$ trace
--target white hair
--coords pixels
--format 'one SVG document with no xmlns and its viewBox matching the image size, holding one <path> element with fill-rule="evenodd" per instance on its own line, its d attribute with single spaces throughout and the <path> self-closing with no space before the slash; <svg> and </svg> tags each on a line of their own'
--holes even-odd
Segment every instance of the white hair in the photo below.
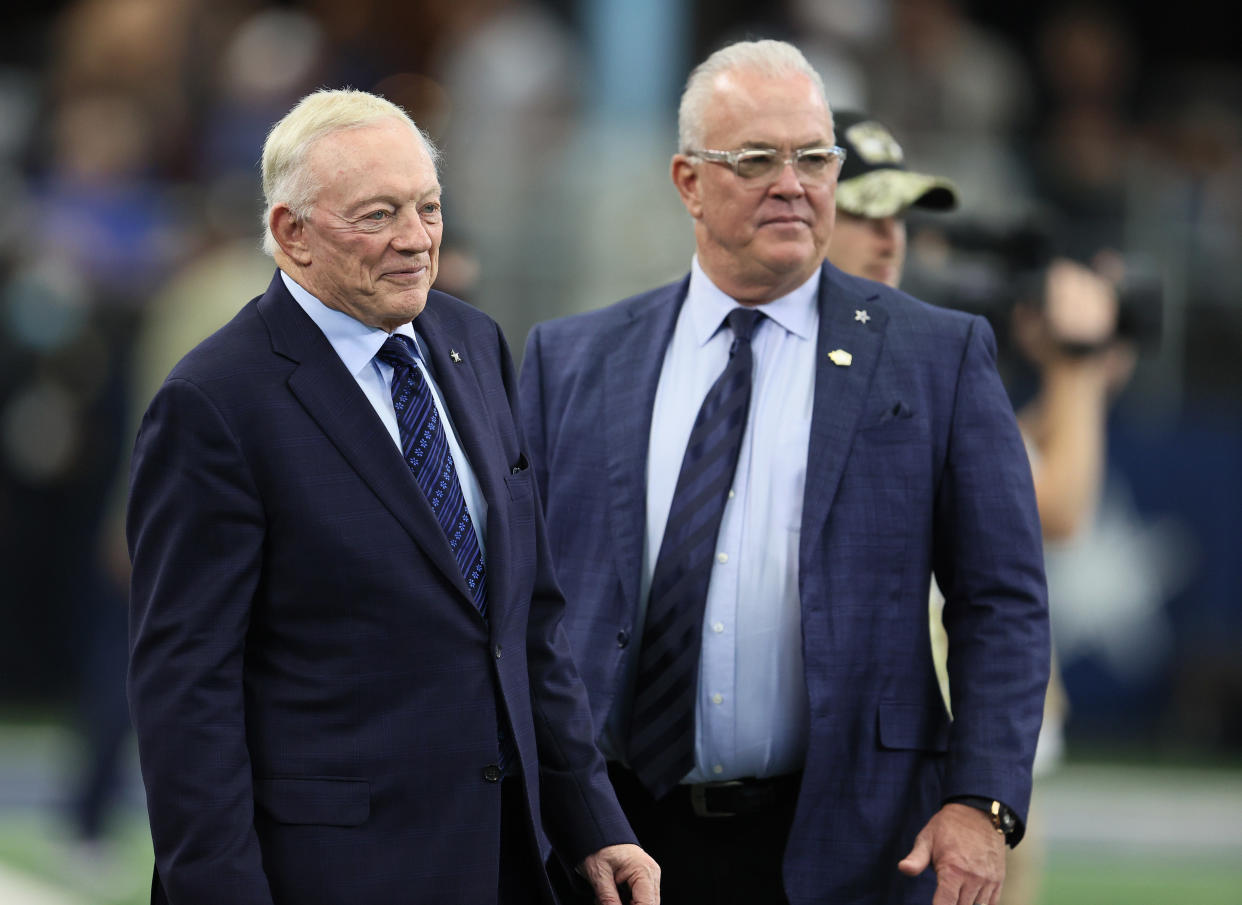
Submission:
<svg viewBox="0 0 1242 905">
<path fill-rule="evenodd" d="M 746 70 L 777 77 L 801 74 L 810 80 L 828 109 L 824 85 L 821 77 L 797 47 L 784 41 L 766 39 L 755 41 L 741 41 L 727 45 L 711 54 L 690 73 L 680 101 L 678 121 L 678 139 L 680 152 L 701 148 L 704 140 L 706 111 L 715 90 L 714 82 L 718 76 L 726 72 Z"/>
<path fill-rule="evenodd" d="M 265 201 L 263 217 L 263 250 L 273 256 L 279 248 L 269 226 L 271 210 L 278 204 L 286 205 L 300 222 L 307 216 L 320 189 L 305 163 L 308 151 L 313 143 L 326 135 L 391 118 L 405 122 L 421 140 L 434 166 L 441 156 L 428 137 L 401 107 L 378 95 L 351 89 L 321 89 L 306 96 L 273 126 L 265 141 L 262 158 L 262 185 Z"/>
</svg>

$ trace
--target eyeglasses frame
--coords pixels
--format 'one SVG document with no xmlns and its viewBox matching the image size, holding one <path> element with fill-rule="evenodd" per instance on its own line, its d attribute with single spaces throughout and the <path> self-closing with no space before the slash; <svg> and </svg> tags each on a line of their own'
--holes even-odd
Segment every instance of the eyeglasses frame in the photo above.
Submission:
<svg viewBox="0 0 1242 905">
<path fill-rule="evenodd" d="M 754 183 L 760 181 L 761 177 L 744 177 L 739 171 L 739 162 L 749 155 L 777 155 L 780 165 L 775 171 L 775 182 L 786 167 L 793 163 L 794 171 L 801 183 L 805 179 L 798 171 L 797 163 L 806 155 L 825 152 L 838 160 L 837 173 L 838 176 L 847 156 L 846 149 L 838 145 L 832 146 L 819 146 L 797 149 L 779 160 L 780 152 L 774 149 L 753 147 L 728 151 L 713 149 L 688 149 L 682 152 L 686 157 L 695 157 L 705 161 L 726 166 L 741 180 Z"/>
</svg>

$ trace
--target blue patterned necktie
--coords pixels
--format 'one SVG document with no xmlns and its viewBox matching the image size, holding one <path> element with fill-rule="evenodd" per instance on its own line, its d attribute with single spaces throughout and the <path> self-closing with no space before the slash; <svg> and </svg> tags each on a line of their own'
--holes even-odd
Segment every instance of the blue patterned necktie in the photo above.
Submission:
<svg viewBox="0 0 1242 905">
<path fill-rule="evenodd" d="M 629 736 L 628 764 L 657 800 L 674 788 L 694 765 L 695 707 L 703 614 L 721 519 L 733 480 L 749 407 L 752 379 L 751 337 L 762 312 L 738 307 L 726 317 L 734 336 L 726 367 L 707 393 L 695 421 L 683 460 L 653 575 L 642 642 Z"/>
<path fill-rule="evenodd" d="M 429 385 L 417 365 L 417 350 L 412 340 L 403 335 L 391 334 L 376 356 L 393 368 L 391 391 L 398 424 L 403 457 L 435 513 L 438 522 L 445 534 L 479 611 L 485 618 L 487 614 L 486 576 L 483 558 L 460 484 L 443 425 Z"/>
</svg>

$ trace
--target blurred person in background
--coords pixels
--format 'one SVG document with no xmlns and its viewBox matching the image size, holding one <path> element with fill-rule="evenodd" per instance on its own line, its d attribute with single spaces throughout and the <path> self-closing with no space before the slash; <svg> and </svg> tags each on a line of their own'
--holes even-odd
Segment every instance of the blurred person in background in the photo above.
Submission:
<svg viewBox="0 0 1242 905">
<path fill-rule="evenodd" d="M 217 6 L 210 18 L 189 2 L 160 7 L 128 0 L 105 7 L 90 1 L 71 9 L 61 23 L 53 84 L 71 95 L 63 104 L 74 128 L 56 142 L 75 156 L 113 162 L 92 164 L 99 187 L 84 193 L 75 185 L 68 191 L 77 199 L 99 193 L 125 199 L 125 208 L 97 233 L 83 228 L 92 221 L 76 212 L 57 233 L 61 246 L 73 239 L 113 268 L 124 323 L 107 345 L 116 370 L 111 382 L 115 436 L 110 483 L 99 475 L 103 503 L 92 540 L 71 575 L 89 577 L 74 596 L 80 693 L 77 720 L 85 745 L 69 795 L 79 875 L 95 887 L 121 883 L 122 860 L 114 844 L 112 819 L 123 805 L 133 773 L 127 757 L 131 731 L 124 689 L 127 650 L 125 613 L 131 569 L 124 536 L 124 506 L 128 488 L 129 454 L 142 412 L 178 359 L 237 312 L 242 300 L 270 276 L 271 263 L 254 241 L 254 150 L 275 115 L 273 103 L 285 108 L 308 87 L 318 46 L 313 25 L 294 13 L 242 15 L 235 4 Z M 149 111 L 166 113 L 173 101 L 185 108 L 166 124 L 201 128 L 188 107 L 190 76 L 165 57 L 166 49 L 134 48 L 130 41 L 150 39 L 150 29 L 163 29 L 171 46 L 220 47 L 215 69 L 203 74 L 200 101 L 209 112 L 205 138 L 185 143 L 172 127 L 155 140 Z M 142 210 L 170 207 L 174 174 L 179 229 L 130 235 L 145 221 Z M 83 89 L 89 80 L 116 86 L 104 98 Z M 189 41 L 183 31 L 202 24 L 207 17 L 213 26 Z M 258 108 L 265 116 L 262 129 L 254 126 L 255 117 L 237 113 Z M 245 141 L 248 156 L 228 152 Z M 182 182 L 185 172 L 196 175 L 192 185 Z M 159 172 L 166 184 L 150 179 Z"/>
<path fill-rule="evenodd" d="M 528 0 L 461 0 L 445 6 L 441 21 L 445 31 L 427 68 L 445 95 L 439 133 L 452 155 L 452 167 L 446 167 L 445 200 L 469 225 L 468 250 L 476 263 L 466 297 L 495 319 L 519 350 L 531 323 L 561 314 L 571 278 L 582 267 L 581 254 L 574 251 L 581 229 L 572 218 L 580 216 L 580 186 L 572 179 L 572 156 L 589 72 L 577 38 L 546 5 Z M 550 256 L 543 253 L 549 246 L 564 249 L 565 254 Z M 556 211 L 556 216 L 531 217 L 536 210 Z"/>
<path fill-rule="evenodd" d="M 1036 66 L 1034 80 L 1040 101 L 1030 141 L 1026 143 L 1034 194 L 1061 213 L 1057 241 L 1068 253 L 1085 260 L 1102 247 L 1121 248 L 1126 229 L 1129 170 L 1138 139 L 1135 105 L 1140 89 L 1135 79 L 1136 50 L 1124 16 L 1102 2 L 1064 2 L 1043 17 L 1035 31 Z"/>
<path fill-rule="evenodd" d="M 1007 216 L 1028 201 L 1026 161 L 1015 149 L 1022 146 L 1016 141 L 1028 122 L 1032 106 L 1030 68 L 1009 40 L 983 26 L 968 13 L 965 0 L 891 0 L 888 39 L 874 43 L 866 59 L 867 111 L 902 136 L 903 144 L 920 165 L 952 179 L 972 200 L 972 208 L 984 216 Z"/>
<path fill-rule="evenodd" d="M 1105 432 L 1108 403 L 1128 377 L 1134 362 L 1132 345 L 1117 339 L 1118 299 L 1110 277 L 1062 257 L 1050 263 L 1038 296 L 1016 298 L 1012 314 L 1013 337 L 1018 350 L 1039 372 L 1040 391 L 1016 415 L 1030 459 L 1043 538 L 1055 544 L 1069 540 L 1087 523 L 1102 490 L 1105 466 Z M 836 112 L 837 141 L 849 152 L 836 192 L 837 219 L 828 248 L 828 260 L 845 271 L 899 288 L 908 251 L 905 217 L 912 208 L 945 212 L 958 206 L 957 189 L 950 180 L 906 169 L 902 147 L 885 126 L 857 110 Z M 1032 905 L 1037 901 L 1044 856 L 1044 830 L 1033 805 L 1024 844 L 1008 853 L 1003 905 Z M 1050 772 L 1061 759 L 1066 705 L 1064 688 L 1054 667 L 1048 691 L 1034 766 L 1035 779 Z M 931 606 L 932 645 L 946 706 L 952 710 L 947 668 L 948 640 L 942 621 L 943 597 L 933 582 Z M 1102 255 L 1101 267 L 1115 268 L 1120 261 Z"/>
<path fill-rule="evenodd" d="M 149 160 L 164 174 L 179 163 L 193 139 L 193 107 L 194 43 L 201 20 L 198 14 L 208 0 L 75 0 L 63 6 L 54 23 L 50 44 L 51 56 L 45 84 L 55 104 L 77 97 L 104 94 L 124 97 L 141 109 L 153 126 L 143 138 L 149 145 Z M 225 9 L 240 0 L 213 0 L 212 17 L 223 18 Z M 125 128 L 109 130 L 125 134 Z"/>
<path fill-rule="evenodd" d="M 868 100 L 867 72 L 864 63 L 879 38 L 886 35 L 889 28 L 890 0 L 841 0 L 831 3 L 824 3 L 817 0 L 792 0 L 789 11 L 793 33 L 797 34 L 799 46 L 824 81 L 826 90 L 838 107 L 866 107 Z"/>
<path fill-rule="evenodd" d="M 147 408 L 134 450 L 127 527 L 132 562 L 129 687 L 155 852 L 155 903 L 552 902 L 541 858 L 547 839 L 589 879 L 600 902 L 620 904 L 616 885 L 629 886 L 635 905 L 658 903 L 658 868 L 634 843 L 590 734 L 587 701 L 559 626 L 563 600 L 555 584 L 513 409 L 516 382 L 503 337 L 491 319 L 450 296 L 432 291 L 443 224 L 434 149 L 401 107 L 367 92 L 322 90 L 305 97 L 272 129 L 264 146 L 265 245 L 279 267 L 266 292 L 179 362 Z"/>
<path fill-rule="evenodd" d="M 821 80 L 796 48 L 782 41 L 729 44 L 693 71 L 683 94 L 671 177 L 692 220 L 697 249 L 687 278 L 596 311 L 538 325 L 530 333 L 521 379 L 524 418 L 559 580 L 567 593 L 565 625 L 588 690 L 611 777 L 640 840 L 660 860 L 667 901 L 727 903 L 947 902 L 996 905 L 1004 874 L 1004 845 L 1021 840 L 1048 665 L 1048 626 L 1038 523 L 1030 473 L 1010 404 L 996 370 L 994 338 L 985 320 L 925 304 L 823 262 L 834 227 L 834 194 L 841 158 Z M 947 593 L 956 719 L 950 722 L 940 694 L 927 636 L 928 593 L 933 569 Z"/>
<path fill-rule="evenodd" d="M 312 18 L 296 11 L 260 9 L 247 16 L 234 6 L 217 10 L 211 35 L 202 38 L 203 46 L 218 46 L 214 68 L 202 75 L 203 140 L 198 142 L 188 165 L 196 176 L 194 188 L 182 187 L 181 195 L 192 212 L 194 227 L 187 235 L 187 248 L 176 264 L 151 291 L 135 322 L 126 375 L 127 404 L 122 457 L 113 479 L 99 545 L 105 574 L 110 577 L 123 608 L 128 595 L 130 566 L 124 533 L 124 512 L 129 480 L 129 450 L 145 409 L 174 365 L 192 348 L 234 316 L 254 287 L 270 277 L 272 263 L 253 236 L 253 225 L 263 209 L 254 191 L 254 146 L 261 144 L 272 121 L 309 89 L 323 69 L 322 60 L 326 53 L 321 32 Z M 124 660 L 118 673 L 123 684 Z"/>
<path fill-rule="evenodd" d="M 1019 409 L 1017 417 L 1030 458 L 1043 535 L 1048 544 L 1063 547 L 1074 542 L 1091 522 L 1105 485 L 1107 421 L 1110 405 L 1132 374 L 1137 354 L 1133 343 L 1119 335 L 1118 286 L 1123 279 L 1120 258 L 1107 252 L 1097 256 L 1097 269 L 1062 256 L 1050 262 L 1036 294 L 1017 298 L 1012 310 L 1012 333 L 1016 349 L 1037 372 L 1038 388 L 1033 398 Z M 1011 883 L 1002 898 L 1003 905 L 1034 905 L 1038 902 L 1046 852 L 1046 831 L 1039 817 L 1039 778 L 1050 774 L 1062 762 L 1068 702 L 1054 650 L 1053 666 L 1045 704 L 1044 722 L 1036 752 L 1032 844 L 1010 854 Z"/>
<path fill-rule="evenodd" d="M 883 283 L 894 289 L 899 288 L 904 268 L 907 248 L 906 214 L 911 207 L 935 211 L 948 211 L 958 206 L 957 189 L 951 180 L 906 170 L 903 149 L 886 127 L 860 111 L 840 109 L 833 115 L 838 143 L 847 151 L 836 191 L 836 219 L 827 252 L 828 261 L 845 272 Z"/>
<path fill-rule="evenodd" d="M 62 798 L 68 817 L 65 875 L 112 888 L 116 865 L 109 835 L 125 788 L 124 759 L 129 726 L 125 697 L 125 592 L 95 555 L 106 532 L 108 487 L 123 457 L 129 398 L 126 391 L 135 328 L 156 288 L 181 261 L 188 245 L 186 221 L 172 182 L 186 123 L 183 87 L 186 4 L 150 0 L 86 1 L 66 5 L 51 24 L 36 131 L 30 135 L 25 223 L 41 224 L 15 236 L 15 261 L 3 288 L 6 359 L 18 368 L 4 380 L 2 410 L 4 471 L 11 475 L 22 528 L 15 534 L 11 588 L 18 603 L 12 637 L 20 639 L 21 653 L 4 659 L 14 667 L 14 684 L 43 683 L 31 698 L 56 701 L 68 691 L 70 724 L 82 745 L 64 769 L 69 774 Z"/>
</svg>

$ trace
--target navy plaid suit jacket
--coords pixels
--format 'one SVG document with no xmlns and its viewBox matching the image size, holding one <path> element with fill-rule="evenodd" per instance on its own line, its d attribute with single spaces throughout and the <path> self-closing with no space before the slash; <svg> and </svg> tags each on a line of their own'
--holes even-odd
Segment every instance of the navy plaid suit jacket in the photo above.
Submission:
<svg viewBox="0 0 1242 905">
<path fill-rule="evenodd" d="M 144 417 L 134 454 L 128 527 L 133 566 L 129 688 L 157 860 L 153 898 L 191 905 L 486 902 L 496 897 L 501 785 L 484 774 L 497 759 L 497 721 L 511 725 L 526 785 L 532 845 L 542 828 L 571 863 L 607 843 L 633 840 L 593 744 L 587 702 L 559 623 L 562 610 L 513 405 L 517 386 L 507 347 L 495 323 L 464 303 L 434 290 L 415 324 L 487 503 L 489 621 L 476 610 L 442 530 L 379 418 L 318 327 L 302 311 L 276 275 L 267 291 L 180 362 Z"/>
<path fill-rule="evenodd" d="M 896 871 L 915 836 L 947 797 L 962 794 L 994 796 L 1025 816 L 1050 655 L 1040 532 L 1029 467 L 1009 401 L 995 368 L 995 337 L 984 319 L 934 307 L 874 282 L 849 277 L 825 263 L 819 290 L 820 319 L 812 421 L 799 549 L 799 576 L 810 731 L 800 798 L 784 864 L 785 886 L 793 905 L 930 902 L 936 881 L 931 871 L 913 880 Z M 642 628 L 633 624 L 640 581 L 651 413 L 661 366 L 689 280 L 683 280 L 599 310 L 538 325 L 528 339 L 520 382 L 526 434 L 545 511 L 553 560 L 568 604 L 565 625 L 591 700 L 595 724 L 602 727 L 615 697 L 620 657 Z M 928 634 L 928 592 L 932 570 L 945 594 L 954 720 L 944 709 L 933 667 Z M 827 355 L 838 348 L 852 354 L 848 368 L 834 364 Z"/>
</svg>

